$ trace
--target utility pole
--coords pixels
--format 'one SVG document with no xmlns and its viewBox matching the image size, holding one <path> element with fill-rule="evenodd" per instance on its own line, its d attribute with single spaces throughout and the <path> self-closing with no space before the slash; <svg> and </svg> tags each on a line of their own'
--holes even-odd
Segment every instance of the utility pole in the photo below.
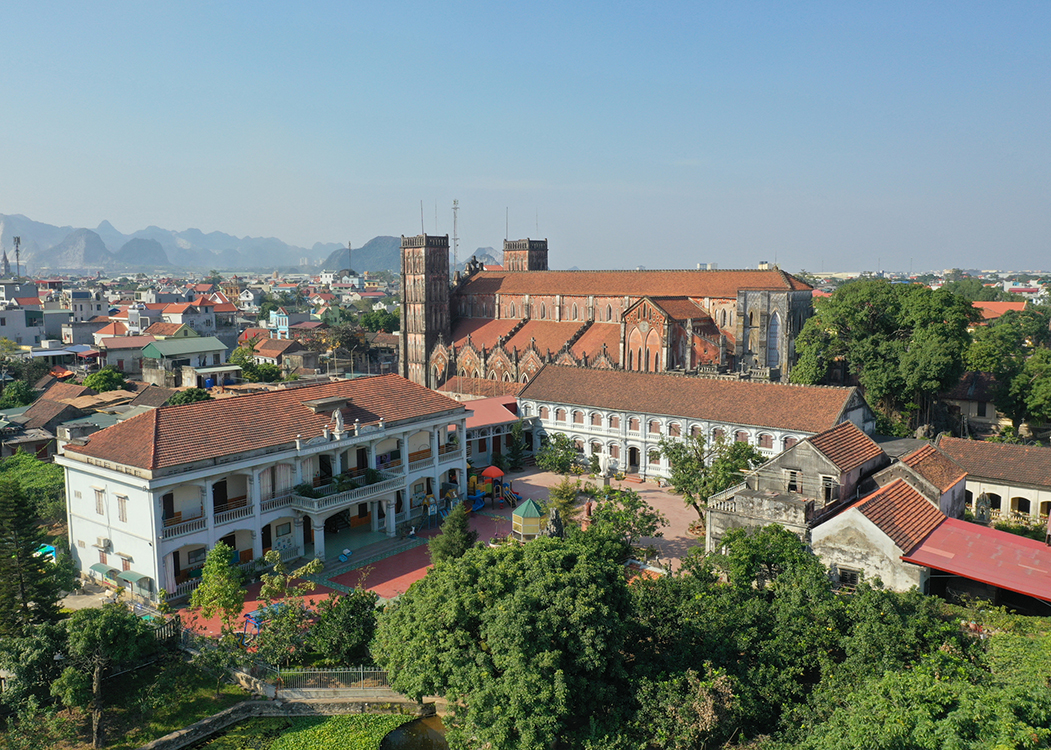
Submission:
<svg viewBox="0 0 1051 750">
<path fill-rule="evenodd" d="M 457 199 L 454 199 L 452 208 L 453 212 L 453 265 L 452 272 L 455 273 L 457 269 L 458 263 L 458 215 L 459 203 Z"/>
</svg>

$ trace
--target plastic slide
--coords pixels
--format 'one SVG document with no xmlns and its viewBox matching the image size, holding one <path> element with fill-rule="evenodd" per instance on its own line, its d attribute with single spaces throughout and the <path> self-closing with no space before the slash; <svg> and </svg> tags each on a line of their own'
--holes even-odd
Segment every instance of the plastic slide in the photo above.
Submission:
<svg viewBox="0 0 1051 750">
<path fill-rule="evenodd" d="M 481 511 L 484 507 L 485 503 L 484 499 L 484 495 L 479 494 L 474 500 L 474 504 L 471 511 L 476 512 Z"/>
</svg>

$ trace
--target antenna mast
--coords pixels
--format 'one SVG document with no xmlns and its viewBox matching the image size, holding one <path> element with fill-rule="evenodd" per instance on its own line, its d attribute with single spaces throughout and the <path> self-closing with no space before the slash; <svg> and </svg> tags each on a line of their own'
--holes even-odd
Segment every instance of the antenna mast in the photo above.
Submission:
<svg viewBox="0 0 1051 750">
<path fill-rule="evenodd" d="M 458 216 L 459 204 L 458 199 L 454 199 L 452 208 L 453 214 L 453 272 L 456 272 L 458 265 Z"/>
<path fill-rule="evenodd" d="M 353 271 L 352 266 L 352 243 L 348 240 L 348 276 L 352 275 Z"/>
<path fill-rule="evenodd" d="M 16 278 L 20 278 L 20 236 L 15 236 L 13 239 L 14 248 L 16 257 Z"/>
</svg>

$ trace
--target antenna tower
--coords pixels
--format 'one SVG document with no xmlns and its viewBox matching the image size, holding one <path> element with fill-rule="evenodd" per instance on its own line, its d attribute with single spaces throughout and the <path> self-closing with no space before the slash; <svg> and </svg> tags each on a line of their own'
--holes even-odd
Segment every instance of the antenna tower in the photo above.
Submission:
<svg viewBox="0 0 1051 750">
<path fill-rule="evenodd" d="M 458 266 L 458 216 L 459 204 L 458 199 L 454 199 L 452 208 L 453 214 L 453 272 L 455 273 Z"/>
<path fill-rule="evenodd" d="M 351 275 L 353 273 L 352 264 L 352 243 L 348 240 L 348 275 Z"/>
<path fill-rule="evenodd" d="M 16 257 L 16 278 L 20 278 L 20 236 L 15 236 L 13 239 L 14 248 Z"/>
</svg>

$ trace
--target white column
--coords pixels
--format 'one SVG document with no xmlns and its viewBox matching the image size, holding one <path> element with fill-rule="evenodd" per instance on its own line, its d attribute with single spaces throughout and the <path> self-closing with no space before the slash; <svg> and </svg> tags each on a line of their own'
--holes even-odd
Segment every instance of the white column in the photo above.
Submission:
<svg viewBox="0 0 1051 750">
<path fill-rule="evenodd" d="M 369 501 L 368 505 L 370 518 L 370 527 L 371 531 L 375 532 L 379 531 L 379 519 L 378 515 L 379 507 L 379 503 L 374 501 Z"/>
<path fill-rule="evenodd" d="M 396 534 L 395 501 L 392 497 L 392 499 L 385 500 L 386 524 L 386 533 L 388 537 L 393 538 Z"/>
<path fill-rule="evenodd" d="M 319 521 L 312 517 L 312 526 L 315 550 L 314 557 L 323 561 L 325 560 L 325 539 L 324 520 Z"/>
<path fill-rule="evenodd" d="M 302 458 L 298 458 L 293 462 L 295 473 L 295 480 L 294 484 L 297 485 L 304 483 L 303 474 L 303 462 Z"/>
<path fill-rule="evenodd" d="M 213 482 L 212 480 L 207 480 L 197 485 L 200 491 L 201 499 L 201 504 L 206 526 L 207 545 L 210 549 L 216 542 L 214 523 L 214 516 L 211 497 Z"/>
<path fill-rule="evenodd" d="M 340 475 L 342 472 L 342 460 L 343 450 L 335 451 L 332 461 L 332 469 L 334 475 Z"/>
<path fill-rule="evenodd" d="M 259 470 L 249 470 L 247 474 L 248 492 L 253 513 L 252 544 L 253 548 L 253 558 L 260 558 L 263 554 L 262 544 L 261 501 L 261 494 L 259 474 Z"/>
<path fill-rule="evenodd" d="M 304 529 L 305 521 L 304 517 L 300 516 L 294 519 L 294 538 L 298 551 L 302 552 L 305 548 L 305 531 Z"/>
</svg>

